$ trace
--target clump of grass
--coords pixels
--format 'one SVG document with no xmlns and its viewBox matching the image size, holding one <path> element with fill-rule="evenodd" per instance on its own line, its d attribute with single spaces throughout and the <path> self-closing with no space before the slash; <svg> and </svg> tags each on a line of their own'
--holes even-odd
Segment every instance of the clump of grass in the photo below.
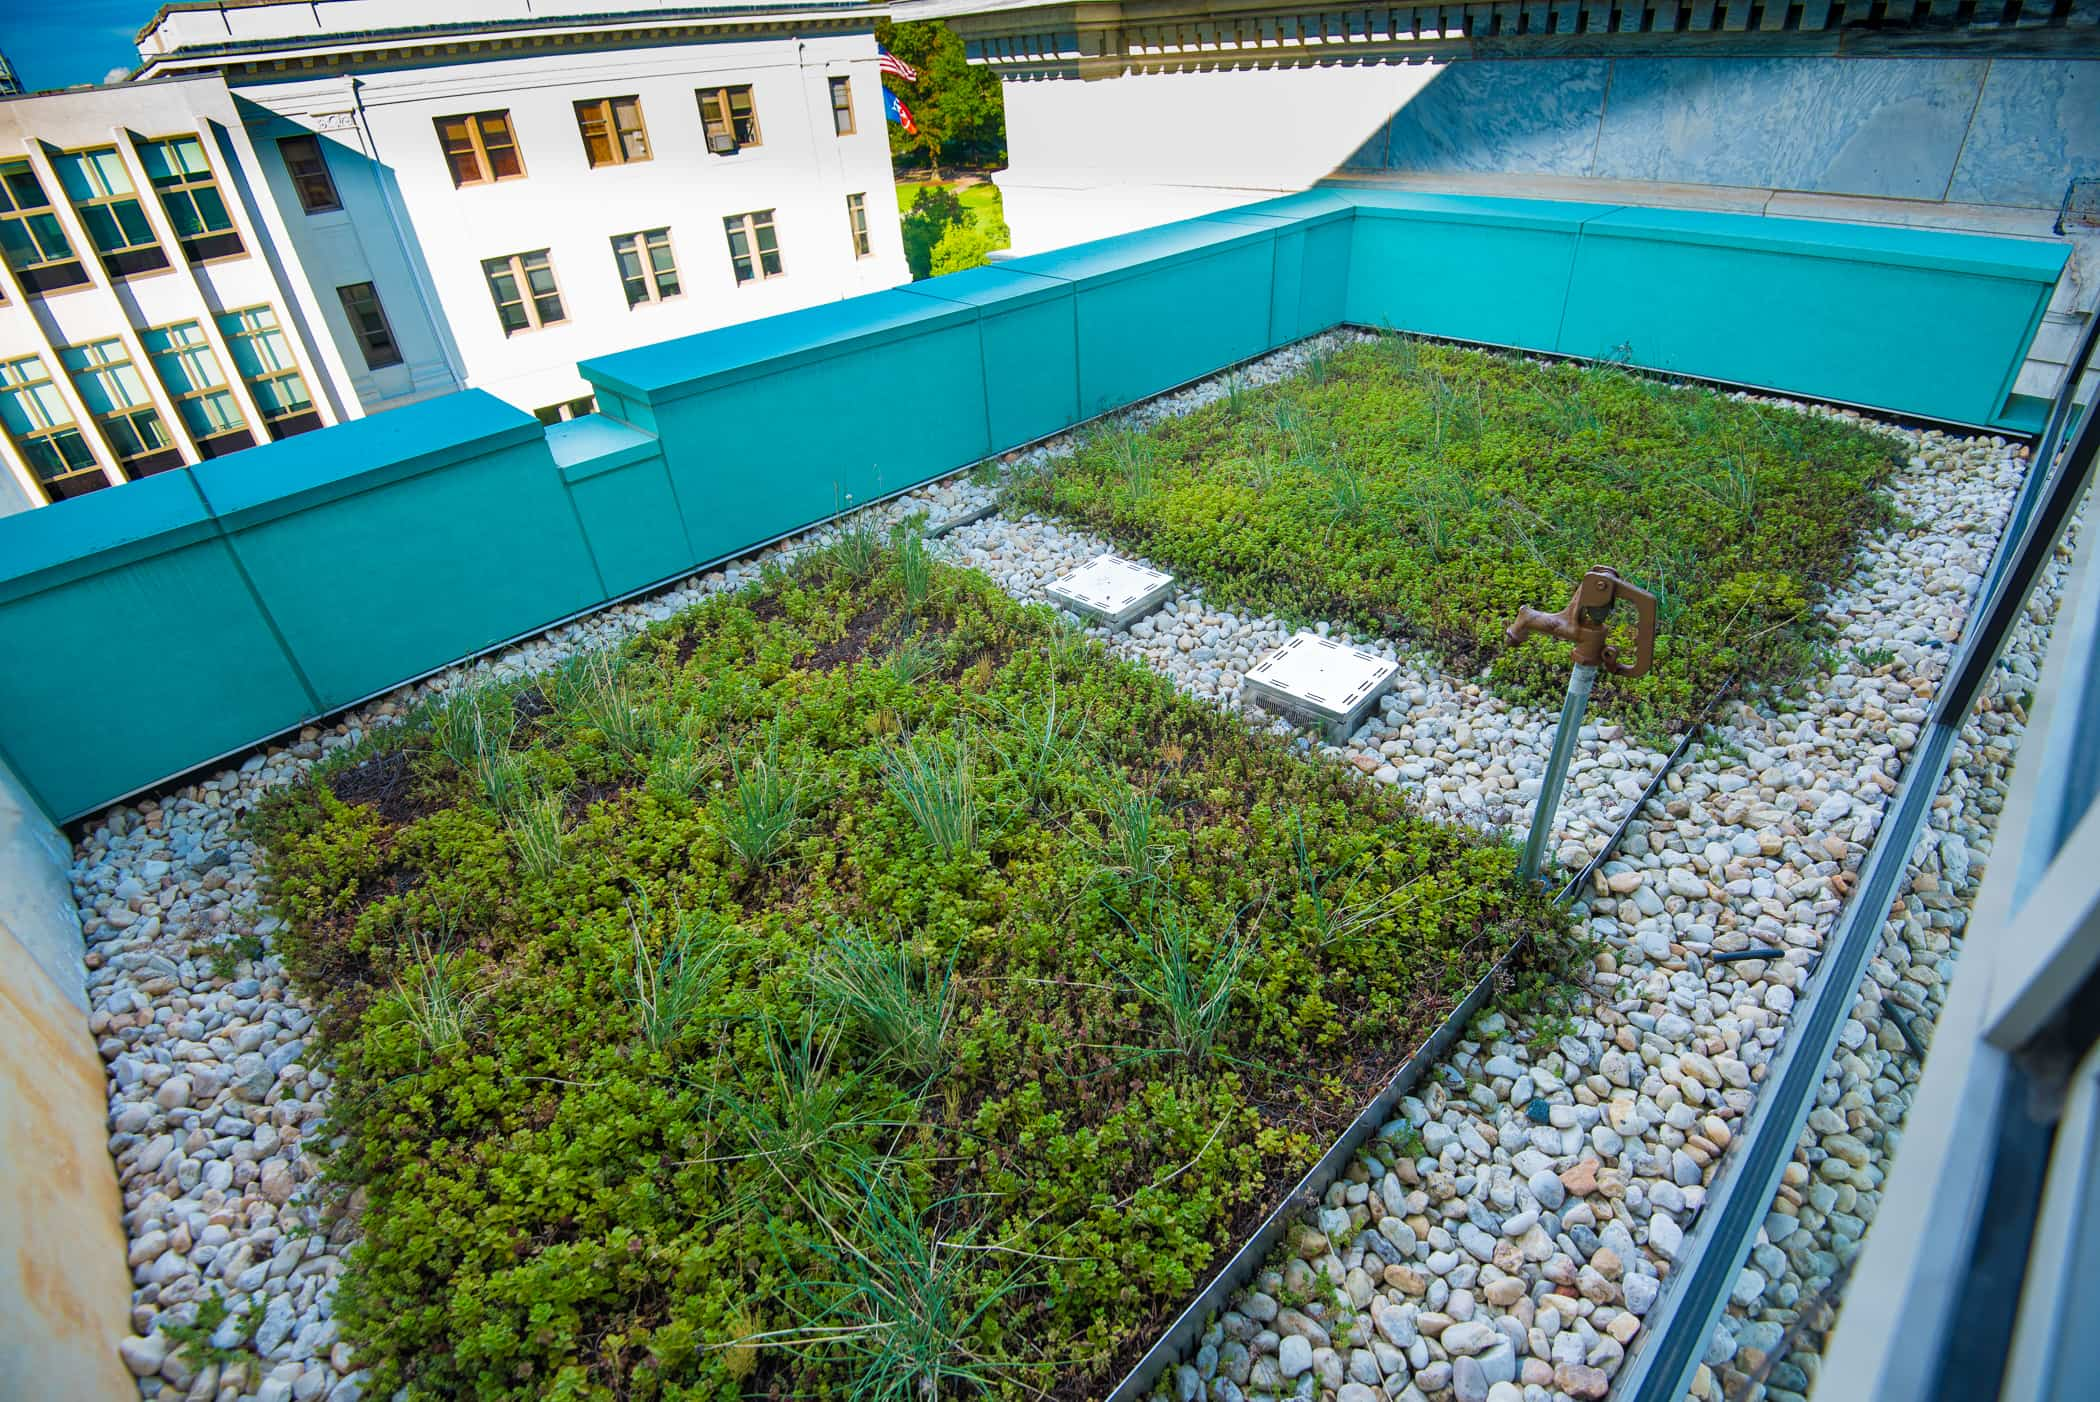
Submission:
<svg viewBox="0 0 2100 1402">
<path fill-rule="evenodd" d="M 805 1021 L 798 1035 L 774 1025 L 763 1037 L 763 1060 L 745 1079 L 752 1084 L 717 1084 L 709 1089 L 717 1120 L 744 1157 L 761 1163 L 775 1179 L 797 1191 L 830 1191 L 875 1160 L 870 1141 L 892 1122 L 863 1108 L 864 1088 L 860 1078 L 839 1069 L 833 1058 L 842 1032 L 834 1022 L 821 1028 L 813 1018 Z"/>
<path fill-rule="evenodd" d="M 882 553 L 881 539 L 875 525 L 865 511 L 841 524 L 836 538 L 829 548 L 832 563 L 847 578 L 858 581 L 870 578 L 880 565 Z"/>
<path fill-rule="evenodd" d="M 752 755 L 732 752 L 733 792 L 722 814 L 724 837 L 733 851 L 752 869 L 766 868 L 784 854 L 801 819 L 804 797 L 802 781 L 788 777 L 780 758 L 780 733 L 777 725 L 769 730 L 764 749 Z"/>
<path fill-rule="evenodd" d="M 983 837 L 983 814 L 972 750 L 972 737 L 967 724 L 959 724 L 949 744 L 923 736 L 908 737 L 902 744 L 886 747 L 877 760 L 887 789 L 910 814 L 942 858 L 976 850 Z"/>
<path fill-rule="evenodd" d="M 544 880 L 560 869 L 566 857 L 567 836 L 564 825 L 566 796 L 557 790 L 519 797 L 506 815 L 506 823 L 524 869 L 530 875 Z"/>
<path fill-rule="evenodd" d="M 1172 828 L 1167 824 L 1165 810 L 1153 792 L 1135 788 L 1111 775 L 1097 790 L 1104 820 L 1105 838 L 1095 860 L 1115 884 L 1150 889 L 1162 881 L 1176 852 Z"/>
<path fill-rule="evenodd" d="M 1400 888 L 1356 894 L 1361 875 L 1352 864 L 1324 871 L 1311 853 L 1302 814 L 1293 813 L 1292 846 L 1298 886 L 1295 908 L 1311 927 L 1317 944 L 1323 948 L 1363 939 L 1412 904 L 1413 883 Z"/>
<path fill-rule="evenodd" d="M 710 1001 L 717 987 L 719 966 L 710 959 L 711 949 L 704 922 L 695 916 L 680 917 L 657 956 L 650 956 L 645 930 L 650 921 L 646 896 L 639 917 L 630 909 L 629 918 L 634 950 L 634 966 L 623 993 L 637 1014 L 645 1043 L 653 1050 L 667 1049 L 684 1033 Z"/>
<path fill-rule="evenodd" d="M 1100 956 L 1127 988 L 1162 1018 L 1174 1049 L 1195 1069 L 1210 1063 L 1243 971 L 1256 950 L 1254 940 L 1241 929 L 1237 913 L 1216 933 L 1203 928 L 1196 913 L 1176 899 L 1146 903 L 1141 909 L 1142 930 L 1120 911 L 1111 911 L 1135 940 L 1135 952 L 1124 957 Z"/>
<path fill-rule="evenodd" d="M 695 718 L 686 717 L 675 723 L 659 723 L 654 726 L 650 758 L 644 783 L 646 790 L 669 803 L 690 798 L 701 786 L 713 764 L 712 750 Z"/>
<path fill-rule="evenodd" d="M 943 1042 L 953 1009 L 953 958 L 939 974 L 915 957 L 905 941 L 881 943 L 855 932 L 833 940 L 814 961 L 813 976 L 820 1002 L 890 1065 L 924 1081 L 939 1071 L 944 1059 Z"/>
<path fill-rule="evenodd" d="M 522 794 L 526 781 L 524 760 L 509 748 L 515 731 L 515 713 L 508 696 L 501 688 L 488 684 L 458 695 L 436 710 L 432 719 L 432 735 L 437 748 L 463 773 L 469 777 L 487 805 L 499 812 L 508 811 Z"/>
<path fill-rule="evenodd" d="M 898 642 L 890 651 L 884 664 L 892 676 L 905 685 L 911 685 L 936 672 L 940 662 L 940 651 L 937 645 L 920 633 L 914 632 Z"/>
<path fill-rule="evenodd" d="M 844 1394 L 868 1402 L 916 1402 L 993 1390 L 1000 1372 L 1014 1366 L 980 1349 L 984 1319 L 1018 1293 L 1041 1285 L 1041 1269 L 1037 1255 L 978 1240 L 977 1230 L 965 1225 L 943 1234 L 937 1220 L 962 1213 L 964 1200 L 949 1197 L 921 1214 L 906 1190 L 882 1175 L 863 1174 L 855 1180 L 854 1207 L 841 1226 L 826 1218 L 827 1236 L 815 1245 L 828 1271 L 792 1280 L 790 1299 L 798 1322 L 787 1338 L 836 1354 L 852 1374 Z"/>
<path fill-rule="evenodd" d="M 1396 378 L 1403 381 L 1411 381 L 1420 369 L 1419 345 L 1416 338 L 1408 334 L 1389 329 L 1380 334 L 1377 345 L 1385 364 Z"/>
<path fill-rule="evenodd" d="M 1322 341 L 1311 348 L 1307 353 L 1304 372 L 1309 382 L 1316 386 L 1325 385 L 1333 375 L 1335 366 L 1335 351 L 1331 344 Z"/>
<path fill-rule="evenodd" d="M 1242 372 L 1235 370 L 1226 375 L 1224 383 L 1227 411 L 1232 417 L 1237 418 L 1243 414 L 1249 394 L 1248 382 Z"/>
<path fill-rule="evenodd" d="M 898 530 L 899 565 L 906 609 L 916 617 L 923 609 L 931 592 L 933 565 L 930 552 L 923 537 L 915 530 L 905 527 Z"/>
<path fill-rule="evenodd" d="M 436 1055 L 465 1041 L 474 1026 L 489 992 L 488 987 L 467 977 L 460 952 L 445 939 L 435 939 L 420 930 L 410 932 L 411 970 L 408 977 L 395 977 L 392 990 L 405 1018 L 414 1028 L 427 1053 Z"/>
<path fill-rule="evenodd" d="M 552 673 L 550 700 L 576 723 L 598 734 L 605 744 L 622 758 L 631 759 L 648 754 L 651 738 L 647 714 L 635 701 L 622 663 L 609 649 L 597 649 L 568 659 Z"/>
<path fill-rule="evenodd" d="M 1047 805 L 1059 781 L 1079 768 L 1084 752 L 1084 723 L 1061 704 L 1055 665 L 1041 696 L 1031 703 L 1001 707 L 1003 724 L 995 732 L 999 756 L 1028 799 L 1040 808 Z"/>
</svg>

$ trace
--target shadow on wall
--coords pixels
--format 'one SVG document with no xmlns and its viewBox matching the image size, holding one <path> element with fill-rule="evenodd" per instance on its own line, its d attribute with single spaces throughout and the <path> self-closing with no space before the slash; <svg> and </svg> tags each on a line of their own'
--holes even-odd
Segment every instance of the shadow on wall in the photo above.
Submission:
<svg viewBox="0 0 2100 1402">
<path fill-rule="evenodd" d="M 407 206 L 393 168 L 366 151 L 355 128 L 303 125 L 237 94 L 234 102 L 261 161 L 274 158 L 276 144 L 287 137 L 313 137 L 319 142 L 341 209 L 302 212 L 298 193 L 288 181 L 275 193 L 298 263 L 308 269 L 328 269 L 342 284 L 373 283 L 401 361 L 372 370 L 358 352 L 358 339 L 339 300 L 337 285 L 317 282 L 312 287 L 326 325 L 311 329 L 316 338 L 334 343 L 360 396 L 381 398 L 386 409 L 461 386 L 464 360 L 437 295 L 435 278 L 423 254 L 423 241 L 401 226 Z"/>
<path fill-rule="evenodd" d="M 2056 209 L 2071 179 L 2100 175 L 2100 60 L 1768 58 L 1461 60 L 1446 67 L 1365 141 L 1335 175 L 1381 172 L 1526 174 L 1798 190 L 1816 193 Z"/>
</svg>

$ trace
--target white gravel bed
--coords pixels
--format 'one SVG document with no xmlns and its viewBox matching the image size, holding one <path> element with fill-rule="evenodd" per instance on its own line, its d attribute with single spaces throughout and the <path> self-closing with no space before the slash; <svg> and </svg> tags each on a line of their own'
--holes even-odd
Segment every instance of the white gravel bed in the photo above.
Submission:
<svg viewBox="0 0 2100 1402">
<path fill-rule="evenodd" d="M 1718 746 L 1682 764 L 1581 908 L 1599 948 L 1577 1017 L 1522 1026 L 1484 1017 L 1310 1220 L 1296 1251 L 1223 1317 L 1175 1382 L 1185 1399 L 1331 1395 L 1338 1402 L 1601 1397 L 1752 1094 L 1899 771 L 2020 474 L 2018 455 L 2000 441 L 1923 432 L 1892 492 L 1914 525 L 1871 542 L 1829 612 L 1844 637 L 1839 665 L 1803 707 L 1783 713 L 1739 707 Z M 110 1070 L 111 1122 L 136 1288 L 129 1362 L 146 1398 L 356 1399 L 363 1381 L 329 1314 L 349 1230 L 307 1198 L 316 1169 L 304 1143 L 325 1111 L 328 1075 L 304 1059 L 310 1021 L 270 949 L 252 848 L 233 830 L 236 817 L 326 754 L 463 682 L 533 673 L 754 578 L 761 563 L 828 538 L 828 529 L 421 682 L 182 790 L 112 809 L 79 844 L 73 876 L 88 946 L 91 1024 Z M 1345 747 L 1314 747 L 1413 793 L 1431 814 L 1516 833 L 1529 818 L 1555 716 L 1510 705 L 1389 641 L 1356 639 L 1403 663 L 1401 687 Z M 1190 589 L 1166 612 L 1107 642 L 1217 704 L 1237 708 L 1240 677 L 1288 632 L 1279 621 L 1214 609 Z M 1608 723 L 1586 727 L 1561 814 L 1556 851 L 1571 868 L 1597 849 L 1664 757 Z M 1025 599 L 1103 544 L 1040 519 L 994 517 L 947 534 L 939 548 Z M 207 1294 L 223 1294 L 234 1314 L 214 1340 L 234 1361 L 197 1368 L 155 1326 L 189 1321 Z M 989 489 L 955 479 L 870 511 L 952 518 L 990 500 Z M 1984 726 L 1951 781 L 1991 797 L 2003 789 L 2004 741 Z M 1225 394 L 1224 377 L 1134 410 L 1139 422 L 1187 410 Z M 1311 342 L 1235 371 L 1253 385 L 1302 366 Z M 1770 963 L 1713 964 L 1708 956 L 1758 942 L 1786 951 Z M 2031 687 L 2040 638 L 2027 638 L 2006 691 Z M 1898 983 L 1946 952 L 1890 963 Z"/>
<path fill-rule="evenodd" d="M 2026 720 L 2027 694 L 2035 683 L 2071 549 L 2068 540 L 2058 549 L 2014 635 L 1997 690 L 1965 724 L 1925 832 L 1909 857 L 1906 882 L 1883 930 L 1881 947 L 1858 983 L 1858 1003 L 1841 1032 L 1841 1051 L 1828 1068 L 1786 1174 L 1707 1357 L 1715 1372 L 1710 1398 L 1741 1395 L 1747 1382 L 1762 1382 L 1773 1402 L 1795 1402 L 1807 1395 L 1842 1300 L 1845 1277 L 1876 1217 L 1882 1184 L 1896 1152 L 1922 1069 L 1904 1030 L 1928 1051 L 1986 865 Z"/>
</svg>

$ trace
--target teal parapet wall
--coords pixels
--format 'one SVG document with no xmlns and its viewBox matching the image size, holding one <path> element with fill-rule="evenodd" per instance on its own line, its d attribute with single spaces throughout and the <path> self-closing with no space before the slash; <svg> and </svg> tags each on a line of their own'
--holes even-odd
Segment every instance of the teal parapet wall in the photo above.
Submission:
<svg viewBox="0 0 2100 1402">
<path fill-rule="evenodd" d="M 481 651 L 1342 322 L 1598 359 L 1927 417 L 2021 430 L 2026 409 L 2008 395 L 2068 251 L 2052 243 L 1801 220 L 1331 187 L 608 356 L 582 364 L 602 412 L 551 428 L 477 390 L 428 401 L 0 521 L 0 754 L 49 816 L 70 818 Z"/>
</svg>

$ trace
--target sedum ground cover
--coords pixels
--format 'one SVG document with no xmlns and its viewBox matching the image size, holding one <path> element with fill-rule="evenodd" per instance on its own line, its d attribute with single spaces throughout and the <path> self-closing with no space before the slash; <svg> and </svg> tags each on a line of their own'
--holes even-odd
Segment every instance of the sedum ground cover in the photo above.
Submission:
<svg viewBox="0 0 2100 1402">
<path fill-rule="evenodd" d="M 378 1395 L 492 1398 L 1098 1396 L 1474 980 L 1525 935 L 1561 937 L 1543 897 L 1513 888 L 1509 849 L 1413 815 L 1397 795 L 1283 748 L 923 552 L 862 537 L 531 685 L 470 693 L 293 789 L 256 816 L 293 975 L 318 1000 L 334 1074 L 330 1178 L 361 1232 L 336 1308 Z"/>
<path fill-rule="evenodd" d="M 1660 599 L 1656 668 L 1638 682 L 1599 679 L 1596 706 L 1654 732 L 1680 725 L 1732 674 L 1751 682 L 1790 682 L 1814 662 L 1813 604 L 1847 571 L 1856 541 L 1892 518 L 1876 488 L 1897 461 L 1893 440 L 1826 418 L 1742 402 L 1601 366 L 1548 365 L 1389 334 L 1339 351 L 1314 350 L 1303 375 L 1256 391 L 1229 381 L 1224 399 L 1139 432 L 1117 424 L 1089 435 L 1070 459 L 1045 459 L 1013 483 L 1023 504 L 1076 521 L 1165 566 L 1201 580 L 1216 601 L 1422 642 L 1460 669 L 1483 668 L 1508 699 L 1554 705 L 1566 687 L 1567 646 L 1535 638 L 1507 651 L 1501 633 L 1523 603 L 1557 612 L 1586 568 L 1609 564 Z"/>
</svg>

